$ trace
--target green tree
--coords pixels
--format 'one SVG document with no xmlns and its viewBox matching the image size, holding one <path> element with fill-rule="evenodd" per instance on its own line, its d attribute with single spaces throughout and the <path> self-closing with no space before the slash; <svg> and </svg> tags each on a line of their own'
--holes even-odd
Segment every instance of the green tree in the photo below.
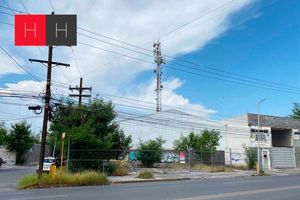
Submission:
<svg viewBox="0 0 300 200">
<path fill-rule="evenodd" d="M 300 103 L 294 103 L 293 105 L 292 114 L 289 116 L 295 119 L 300 119 Z"/>
<path fill-rule="evenodd" d="M 208 161 L 213 154 L 214 154 L 216 150 L 219 145 L 219 141 L 221 137 L 219 132 L 214 130 L 205 130 L 198 134 L 192 132 L 187 136 L 183 136 L 178 140 L 174 140 L 174 145 L 175 149 L 182 151 L 186 151 L 190 148 L 194 151 L 196 155 L 201 157 L 201 160 Z"/>
<path fill-rule="evenodd" d="M 151 140 L 144 142 L 139 143 L 138 160 L 140 160 L 143 166 L 148 167 L 152 167 L 155 163 L 160 161 L 161 159 L 161 154 L 163 149 L 162 146 L 165 142 L 162 138 L 156 138 L 155 140 Z"/>
<path fill-rule="evenodd" d="M 7 137 L 7 143 L 6 145 L 8 150 L 16 152 L 16 164 L 20 164 L 24 162 L 23 156 L 33 145 L 36 141 L 34 136 L 32 134 L 30 129 L 31 127 L 32 126 L 25 121 L 22 122 L 16 123 L 11 125 L 11 129 Z"/>
<path fill-rule="evenodd" d="M 114 121 L 117 115 L 111 102 L 106 102 L 101 99 L 94 99 L 86 105 L 82 105 L 80 108 L 73 102 L 69 101 L 64 105 L 60 107 L 54 115 L 54 119 L 50 127 L 50 136 L 48 141 L 53 147 L 56 142 L 57 152 L 59 152 L 61 135 L 64 131 L 66 134 L 65 142 L 70 138 L 71 142 L 70 148 L 73 149 L 81 150 L 85 149 L 85 151 L 70 151 L 70 158 L 73 159 L 113 159 L 117 159 L 125 153 L 131 142 L 131 136 L 126 137 L 123 131 L 119 126 L 119 124 Z M 81 167 L 92 168 L 101 167 L 96 163 L 84 165 L 80 163 Z M 105 149 L 105 152 L 97 151 L 99 152 L 89 152 L 88 149 Z"/>
<path fill-rule="evenodd" d="M 0 123 L 0 146 L 5 145 L 7 141 L 7 133 L 8 135 L 7 130 L 5 127 L 4 123 Z"/>
</svg>

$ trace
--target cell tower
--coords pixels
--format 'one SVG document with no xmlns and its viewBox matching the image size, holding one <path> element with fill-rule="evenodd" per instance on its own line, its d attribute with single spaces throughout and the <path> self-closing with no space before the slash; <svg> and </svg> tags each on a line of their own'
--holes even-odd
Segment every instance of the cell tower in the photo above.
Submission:
<svg viewBox="0 0 300 200">
<path fill-rule="evenodd" d="M 156 112 L 158 112 L 162 111 L 161 94 L 161 92 L 163 88 L 163 86 L 161 82 L 162 73 L 161 69 L 161 65 L 164 64 L 165 64 L 165 58 L 162 56 L 161 51 L 161 44 L 159 40 L 158 41 L 153 43 L 153 45 L 154 51 L 153 49 L 154 56 L 154 60 L 156 64 L 156 68 L 154 71 L 155 75 L 156 73 L 157 82 L 155 92 L 156 90 L 156 108 Z"/>
</svg>

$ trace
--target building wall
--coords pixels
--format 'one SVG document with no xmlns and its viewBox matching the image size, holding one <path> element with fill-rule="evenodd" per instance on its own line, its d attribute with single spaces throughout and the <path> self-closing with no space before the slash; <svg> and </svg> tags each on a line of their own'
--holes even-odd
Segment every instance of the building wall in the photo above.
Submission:
<svg viewBox="0 0 300 200">
<path fill-rule="evenodd" d="M 295 150 L 295 157 L 296 167 L 299 168 L 300 168 L 300 135 L 299 130 L 295 130 L 296 133 L 294 133 L 294 138 L 293 142 Z"/>
<path fill-rule="evenodd" d="M 141 141 L 147 141 L 158 137 L 162 137 L 166 142 L 164 145 L 164 149 L 173 149 L 174 145 L 173 144 L 175 140 L 179 139 L 182 135 L 185 136 L 192 132 L 200 133 L 203 129 L 213 129 L 217 130 L 224 129 L 219 122 L 216 122 L 211 120 L 207 120 L 191 114 L 173 110 L 169 112 L 167 111 L 156 113 L 143 117 L 138 118 L 139 121 L 135 120 L 131 120 L 121 121 L 120 124 L 121 127 L 124 131 L 125 135 L 131 135 L 132 137 L 134 148 L 136 148 Z M 221 147 L 217 148 L 221 150 L 224 146 L 221 140 Z M 148 121 L 152 122 L 154 123 L 148 123 Z"/>
<path fill-rule="evenodd" d="M 42 145 L 38 144 L 34 144 L 30 150 L 26 153 L 24 155 L 25 165 L 30 165 L 37 164 L 39 160 L 40 152 L 40 146 Z M 51 154 L 49 145 L 46 145 L 45 148 L 45 157 L 52 156 Z"/>
<path fill-rule="evenodd" d="M 250 129 L 248 126 L 247 119 L 247 115 L 241 115 L 236 117 L 225 120 L 222 121 L 225 127 L 224 141 L 225 145 L 225 163 L 228 164 L 238 165 L 242 165 L 246 164 L 245 159 L 246 158 L 245 153 L 244 146 L 245 146 L 249 147 L 251 143 L 250 142 Z"/>
</svg>

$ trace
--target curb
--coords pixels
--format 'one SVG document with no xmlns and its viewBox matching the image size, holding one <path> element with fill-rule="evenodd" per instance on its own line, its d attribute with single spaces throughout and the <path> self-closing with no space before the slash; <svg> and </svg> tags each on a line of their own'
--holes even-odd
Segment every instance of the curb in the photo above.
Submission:
<svg viewBox="0 0 300 200">
<path fill-rule="evenodd" d="M 120 184 L 135 183 L 140 183 L 155 182 L 168 182 L 177 181 L 192 180 L 189 178 L 170 178 L 168 179 L 145 179 L 137 180 L 121 181 L 112 181 L 109 183 L 114 184 Z"/>
</svg>

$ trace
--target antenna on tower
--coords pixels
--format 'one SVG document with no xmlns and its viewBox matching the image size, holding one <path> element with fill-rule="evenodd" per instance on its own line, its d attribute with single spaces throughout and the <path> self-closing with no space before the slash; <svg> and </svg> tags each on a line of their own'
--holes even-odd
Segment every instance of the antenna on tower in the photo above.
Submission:
<svg viewBox="0 0 300 200">
<path fill-rule="evenodd" d="M 161 44 L 159 40 L 153 43 L 153 45 L 154 51 L 153 49 L 154 59 L 154 60 L 156 64 L 156 68 L 154 71 L 154 72 L 156 75 L 156 83 L 157 81 L 155 92 L 156 90 L 156 112 L 158 112 L 162 111 L 161 94 L 161 90 L 162 92 L 163 86 L 161 80 L 162 75 L 161 66 L 163 64 L 165 64 L 165 58 L 162 56 L 161 51 Z"/>
</svg>

